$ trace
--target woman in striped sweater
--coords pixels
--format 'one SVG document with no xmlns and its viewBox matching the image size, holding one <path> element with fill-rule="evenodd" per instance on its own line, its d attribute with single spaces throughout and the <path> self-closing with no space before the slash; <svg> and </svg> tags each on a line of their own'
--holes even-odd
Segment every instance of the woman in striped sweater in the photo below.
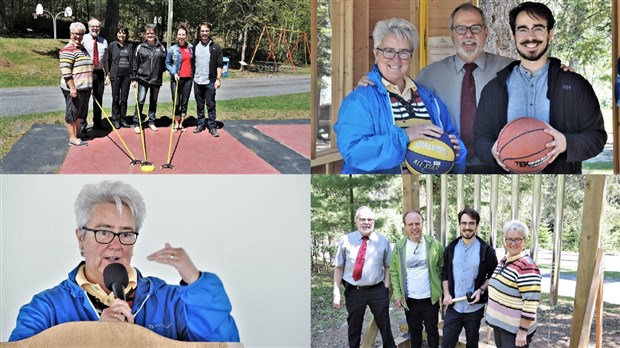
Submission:
<svg viewBox="0 0 620 348">
<path fill-rule="evenodd" d="M 513 347 L 528 347 L 537 326 L 536 315 L 541 296 L 541 278 L 539 270 L 525 248 L 529 232 L 528 227 L 520 221 L 512 220 L 503 226 L 505 247 L 507 254 L 499 263 L 489 281 L 489 299 L 485 315 L 485 319 L 489 326 L 493 327 L 496 346 L 500 348 Z"/>
</svg>

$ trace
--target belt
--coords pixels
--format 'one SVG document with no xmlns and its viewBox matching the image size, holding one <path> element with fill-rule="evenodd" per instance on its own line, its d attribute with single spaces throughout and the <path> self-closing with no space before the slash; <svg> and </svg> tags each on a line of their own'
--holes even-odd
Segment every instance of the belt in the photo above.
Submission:
<svg viewBox="0 0 620 348">
<path fill-rule="evenodd" d="M 367 290 L 378 286 L 384 284 L 384 282 L 382 281 L 376 284 L 372 285 L 363 286 L 355 285 L 351 284 L 346 281 L 343 280 L 342 282 L 346 290 L 347 289 L 353 288 L 359 290 Z"/>
</svg>

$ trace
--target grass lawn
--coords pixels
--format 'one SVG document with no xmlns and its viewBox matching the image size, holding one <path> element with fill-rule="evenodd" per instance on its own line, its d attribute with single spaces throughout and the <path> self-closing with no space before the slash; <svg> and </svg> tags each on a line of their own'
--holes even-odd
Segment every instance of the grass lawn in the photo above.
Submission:
<svg viewBox="0 0 620 348">
<path fill-rule="evenodd" d="M 284 119 L 310 119 L 310 93 L 289 94 L 282 98 L 282 96 L 260 97 L 242 99 L 217 101 L 217 116 L 219 120 L 261 120 Z M 0 158 L 4 157 L 8 151 L 12 148 L 16 141 L 36 123 L 49 124 L 64 124 L 64 111 L 6 117 L 0 117 Z M 158 107 L 158 117 L 164 115 L 171 115 L 172 103 L 160 103 Z M 195 101 L 190 101 L 188 108 L 189 112 L 188 116 L 195 116 Z M 111 115 L 110 108 L 104 108 L 106 114 Z M 88 118 L 92 121 L 92 109 Z M 128 111 L 129 115 L 133 111 Z"/>
<path fill-rule="evenodd" d="M 60 75 L 58 55 L 59 50 L 67 44 L 68 40 L 13 38 L 0 38 L 0 88 L 13 87 L 52 86 L 58 85 L 60 81 Z M 311 70 L 310 66 L 293 68 L 289 66 L 283 66 L 278 74 L 293 75 L 308 75 Z M 258 73 L 246 71 L 242 72 L 230 69 L 228 78 L 259 76 L 264 76 L 268 73 Z M 169 74 L 165 73 L 164 80 L 169 79 Z"/>
</svg>

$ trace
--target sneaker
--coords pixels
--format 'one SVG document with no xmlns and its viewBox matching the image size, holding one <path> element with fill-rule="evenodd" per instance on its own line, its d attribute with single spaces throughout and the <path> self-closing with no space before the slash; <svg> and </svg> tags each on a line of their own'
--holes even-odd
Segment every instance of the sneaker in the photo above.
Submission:
<svg viewBox="0 0 620 348">
<path fill-rule="evenodd" d="M 141 132 L 140 127 L 138 126 L 134 126 L 134 131 L 136 134 L 140 134 Z"/>
<path fill-rule="evenodd" d="M 84 146 L 88 146 L 88 143 L 84 141 L 80 140 L 82 139 L 78 139 L 74 141 L 72 141 L 70 140 L 68 144 L 72 146 L 79 146 L 77 147 Z"/>
<path fill-rule="evenodd" d="M 213 136 L 215 137 L 219 137 L 219 133 L 218 133 L 216 128 L 211 128 L 213 129 L 209 129 L 209 133 Z"/>
<path fill-rule="evenodd" d="M 203 131 L 206 128 L 202 127 L 204 126 L 198 125 L 194 130 L 193 132 L 195 133 L 199 133 Z"/>
<path fill-rule="evenodd" d="M 115 129 L 119 129 L 121 126 L 119 121 L 116 120 L 112 121 L 112 122 Z"/>
<path fill-rule="evenodd" d="M 152 131 L 157 131 L 158 129 L 154 124 L 150 124 L 149 127 Z"/>
</svg>

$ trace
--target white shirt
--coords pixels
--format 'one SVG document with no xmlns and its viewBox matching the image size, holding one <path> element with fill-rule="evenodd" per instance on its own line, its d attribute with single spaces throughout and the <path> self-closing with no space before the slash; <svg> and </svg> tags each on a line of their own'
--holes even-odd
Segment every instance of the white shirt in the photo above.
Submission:
<svg viewBox="0 0 620 348">
<path fill-rule="evenodd" d="M 414 299 L 425 299 L 431 297 L 431 290 L 429 270 L 427 262 L 425 241 L 423 236 L 418 244 L 408 239 L 406 243 L 406 265 L 407 297 Z"/>
</svg>

